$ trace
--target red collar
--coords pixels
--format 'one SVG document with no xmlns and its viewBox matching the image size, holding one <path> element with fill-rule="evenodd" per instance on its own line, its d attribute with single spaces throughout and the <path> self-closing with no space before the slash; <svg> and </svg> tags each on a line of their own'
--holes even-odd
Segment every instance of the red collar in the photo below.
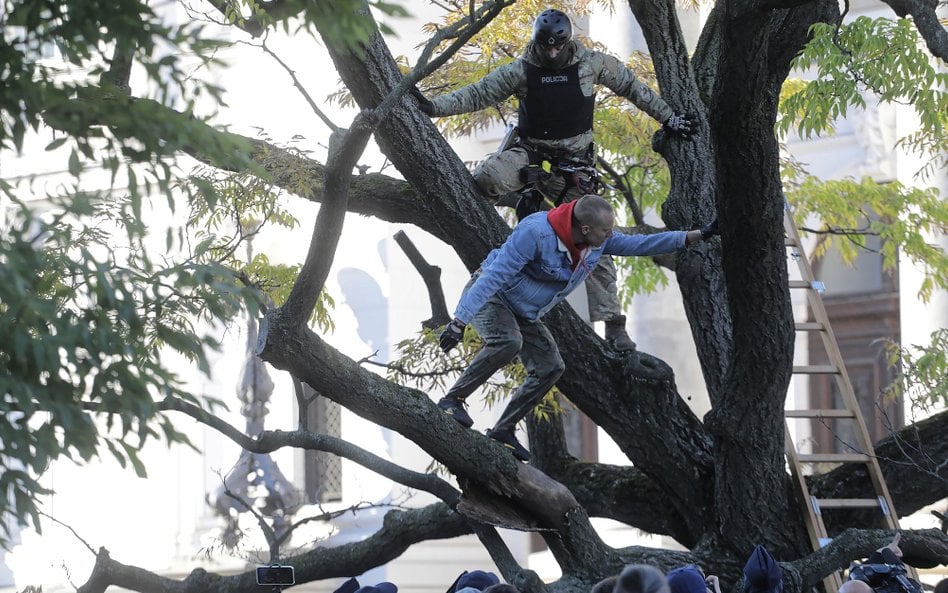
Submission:
<svg viewBox="0 0 948 593">
<path fill-rule="evenodd" d="M 548 211 L 547 215 L 548 221 L 554 230 L 557 236 L 566 246 L 571 256 L 572 261 L 571 265 L 571 269 L 575 269 L 581 257 L 581 249 L 573 242 L 572 230 L 573 210 L 577 201 L 572 201 L 560 205 Z"/>
</svg>

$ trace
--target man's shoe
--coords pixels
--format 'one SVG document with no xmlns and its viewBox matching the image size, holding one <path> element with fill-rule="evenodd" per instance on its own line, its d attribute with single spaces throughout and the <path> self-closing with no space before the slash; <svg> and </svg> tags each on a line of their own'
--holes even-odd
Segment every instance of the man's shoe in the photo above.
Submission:
<svg viewBox="0 0 948 593">
<path fill-rule="evenodd" d="M 531 458 L 531 454 L 526 448 L 521 445 L 514 435 L 513 430 L 505 430 L 497 431 L 490 429 L 485 433 L 488 437 L 503 444 L 510 449 L 512 453 L 517 459 L 525 462 L 529 462 Z"/>
<path fill-rule="evenodd" d="M 458 422 L 466 428 L 471 428 L 475 424 L 473 420 L 464 408 L 463 401 L 447 397 L 445 397 L 438 401 L 437 406 L 443 411 L 454 418 Z"/>
<path fill-rule="evenodd" d="M 635 351 L 636 345 L 629 336 L 625 328 L 626 320 L 625 316 L 619 315 L 605 321 L 605 338 L 616 351 Z"/>
</svg>

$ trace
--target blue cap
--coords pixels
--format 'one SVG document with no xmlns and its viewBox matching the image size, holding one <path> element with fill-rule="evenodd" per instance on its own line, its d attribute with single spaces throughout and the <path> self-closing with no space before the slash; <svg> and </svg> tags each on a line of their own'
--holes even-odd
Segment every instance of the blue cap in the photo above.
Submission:
<svg viewBox="0 0 948 593">
<path fill-rule="evenodd" d="M 707 586 L 703 572 L 695 565 L 691 564 L 673 569 L 667 573 L 666 577 L 671 593 L 708 593 Z"/>
</svg>

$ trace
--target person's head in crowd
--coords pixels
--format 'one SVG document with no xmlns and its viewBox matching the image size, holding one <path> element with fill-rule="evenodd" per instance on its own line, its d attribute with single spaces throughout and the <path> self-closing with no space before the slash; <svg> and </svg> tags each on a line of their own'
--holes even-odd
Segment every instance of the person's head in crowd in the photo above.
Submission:
<svg viewBox="0 0 948 593">
<path fill-rule="evenodd" d="M 518 589 L 512 585 L 505 583 L 498 583 L 488 587 L 483 590 L 483 593 L 520 593 Z"/>
<path fill-rule="evenodd" d="M 618 575 L 613 575 L 603 579 L 597 583 L 591 588 L 590 593 L 613 593 L 616 584 L 618 580 Z"/>
<path fill-rule="evenodd" d="M 356 590 L 355 593 L 397 593 L 398 587 L 390 582 L 381 582 L 375 585 L 371 585 L 363 586 Z"/>
<path fill-rule="evenodd" d="M 679 593 L 721 593 L 720 584 L 719 579 L 717 575 L 706 575 L 699 565 L 689 564 L 672 570 L 666 576 L 671 591 Z"/>
<path fill-rule="evenodd" d="M 356 578 L 352 577 L 347 580 L 338 587 L 333 593 L 354 593 L 360 588 L 360 584 Z"/>
<path fill-rule="evenodd" d="M 781 593 L 783 589 L 783 579 L 782 572 L 776 560 L 763 545 L 758 544 L 752 552 L 743 569 L 745 581 L 744 588 L 744 593 Z"/>
<path fill-rule="evenodd" d="M 664 574 L 654 566 L 636 564 L 626 566 L 620 574 L 612 593 L 669 593 L 669 588 Z"/>
<path fill-rule="evenodd" d="M 839 589 L 837 593 L 873 593 L 872 587 L 867 583 L 862 580 L 846 580 Z"/>
<path fill-rule="evenodd" d="M 477 592 L 482 592 L 487 588 L 493 585 L 499 584 L 500 580 L 496 574 L 492 572 L 479 570 L 463 571 L 445 593 L 461 593 L 463 589 L 472 589 Z"/>
<path fill-rule="evenodd" d="M 948 578 L 944 578 L 937 583 L 934 588 L 934 593 L 948 593 Z"/>
</svg>

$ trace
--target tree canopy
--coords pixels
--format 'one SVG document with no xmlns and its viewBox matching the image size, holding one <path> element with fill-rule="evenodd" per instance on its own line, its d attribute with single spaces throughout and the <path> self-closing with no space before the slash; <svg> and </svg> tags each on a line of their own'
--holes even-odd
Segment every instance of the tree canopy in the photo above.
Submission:
<svg viewBox="0 0 948 593">
<path fill-rule="evenodd" d="M 579 461 L 568 453 L 560 416 L 550 413 L 527 419 L 533 462 L 518 464 L 502 447 L 450 420 L 405 376 L 382 377 L 328 345 L 322 334 L 331 322 L 323 289 L 347 211 L 415 226 L 446 242 L 471 270 L 511 232 L 508 223 L 476 189 L 469 171 L 441 134 L 466 134 L 511 115 L 512 105 L 434 123 L 423 115 L 407 92 L 413 85 L 436 90 L 460 85 L 517 56 L 530 21 L 546 4 L 524 1 L 449 2 L 443 21 L 434 25 L 415 65 L 393 56 L 372 14 L 402 15 L 404 8 L 381 1 L 203 3 L 193 21 L 171 26 L 147 3 L 4 1 L 0 147 L 21 152 L 42 129 L 55 131 L 47 150 L 63 161 L 69 179 L 36 211 L 28 183 L 2 182 L 10 222 L 0 238 L 0 353 L 5 415 L 0 423 L 2 510 L 39 527 L 40 473 L 58 458 L 85 460 L 105 453 L 145 474 L 137 452 L 153 438 L 185 444 L 175 420 L 188 415 L 257 454 L 288 447 L 332 452 L 440 500 L 428 507 L 390 512 L 380 532 L 360 542 L 290 556 L 298 583 L 359 573 L 395 558 L 416 542 L 475 532 L 507 580 L 523 591 L 581 591 L 633 561 L 668 568 L 694 561 L 732 586 L 752 546 L 764 542 L 781 561 L 790 592 L 801 591 L 888 541 L 892 535 L 881 528 L 848 529 L 819 552 L 811 552 L 784 462 L 783 409 L 792 368 L 794 335 L 782 222 L 787 198 L 804 214 L 817 213 L 829 228 L 849 231 L 828 238 L 876 234 L 884 238 L 883 260 L 894 267 L 900 253 L 928 269 L 923 298 L 948 288 L 947 256 L 925 237 L 946 231 L 948 212 L 938 192 L 866 179 L 822 182 L 781 157 L 778 133 L 824 134 L 868 93 L 913 105 L 923 126 L 899 142 L 928 156 L 921 179 L 943 171 L 948 115 L 944 69 L 948 36 L 931 2 L 891 0 L 892 18 L 843 22 L 837 2 L 721 0 L 712 6 L 694 52 L 688 53 L 672 2 L 628 2 L 650 51 L 629 62 L 678 111 L 695 114 L 699 135 L 688 144 L 669 137 L 619 99 L 603 96 L 597 112 L 597 140 L 630 222 L 646 233 L 643 212 L 658 210 L 667 228 L 694 228 L 718 216 L 722 238 L 661 261 L 678 282 L 713 409 L 700 420 L 676 388 L 673 368 L 647 352 L 618 358 L 570 308 L 559 305 L 545 319 L 570 364 L 555 389 L 610 435 L 632 465 L 618 467 Z M 258 356 L 354 413 L 411 439 L 456 479 L 456 486 L 435 474 L 408 471 L 347 443 L 300 428 L 248 437 L 213 414 L 217 402 L 189 394 L 158 350 L 170 347 L 204 371 L 213 342 L 199 322 L 231 322 L 243 315 L 262 315 Z M 221 89 L 190 75 L 185 60 L 218 69 L 217 41 L 198 15 L 207 13 L 255 44 L 271 30 L 313 35 L 313 51 L 327 52 L 358 115 L 346 125 L 331 124 L 326 162 L 264 138 L 240 136 L 210 123 Z M 948 414 L 943 411 L 876 444 L 899 514 L 908 514 L 947 496 Z M 236 248 L 263 224 L 294 226 L 295 218 L 274 199 L 280 191 L 321 205 L 305 261 L 299 268 L 272 265 L 263 254 L 242 260 Z M 255 590 L 253 572 L 225 577 L 198 571 L 179 581 L 123 565 L 101 549 L 93 575 L 79 590 Z M 546 585 L 507 551 L 494 526 L 540 530 L 564 576 Z M 608 517 L 648 532 L 672 536 L 690 551 L 610 547 L 594 532 L 590 517 Z M 162 251 L 149 243 L 142 202 L 155 196 L 192 215 L 190 228 L 168 229 Z M 944 399 L 944 333 L 906 368 L 929 396 Z M 948 562 L 948 536 L 932 529 L 902 535 L 906 561 L 922 566 Z M 842 467 L 814 479 L 814 490 L 855 496 L 861 491 L 853 469 Z M 352 175 L 371 137 L 398 173 Z M 630 291 L 663 281 L 658 265 L 638 263 L 627 275 Z M 433 343 L 425 332 L 405 353 L 423 365 Z M 111 173 L 110 188 L 88 186 L 94 169 Z M 184 173 L 175 159 L 188 155 L 208 168 Z M 817 69 L 813 81 L 788 79 L 794 67 Z M 49 44 L 55 44 L 68 69 L 42 58 Z M 575 15 L 589 9 L 589 1 L 562 6 Z M 834 244 L 851 257 L 851 244 L 837 238 Z"/>
</svg>

